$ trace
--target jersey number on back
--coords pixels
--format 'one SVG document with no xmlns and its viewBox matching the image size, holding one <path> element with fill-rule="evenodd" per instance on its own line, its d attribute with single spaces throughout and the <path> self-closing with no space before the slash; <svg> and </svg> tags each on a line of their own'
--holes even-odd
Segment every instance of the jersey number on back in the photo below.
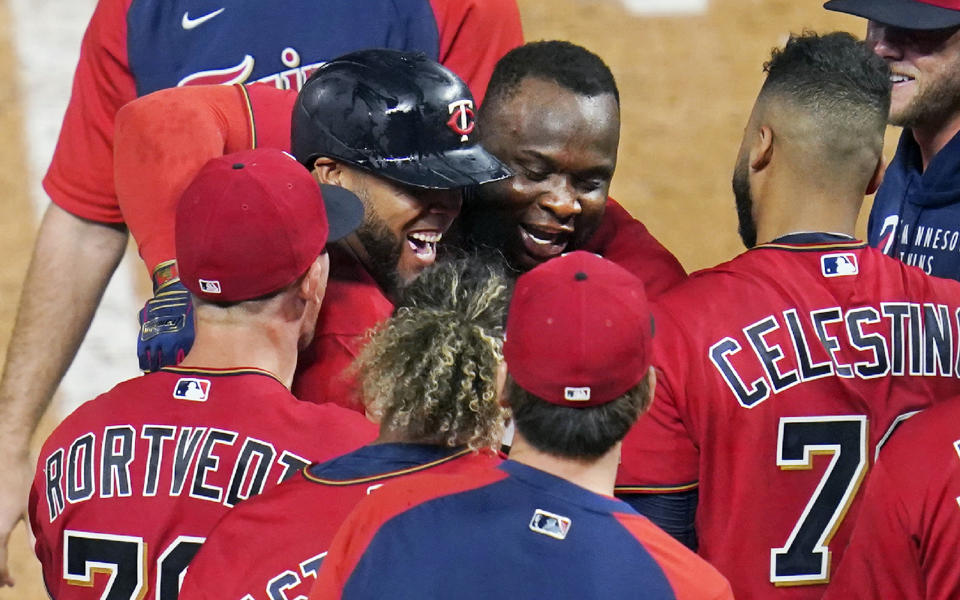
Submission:
<svg viewBox="0 0 960 600">
<path fill-rule="evenodd" d="M 814 456 L 831 455 L 830 463 L 783 547 L 771 549 L 770 581 L 776 585 L 825 584 L 829 579 L 830 552 L 828 545 L 857 491 L 867 468 L 867 416 L 852 416 L 784 417 L 779 422 L 777 465 L 783 470 L 812 469 Z"/>
<path fill-rule="evenodd" d="M 95 573 L 109 573 L 110 576 L 100 600 L 138 600 L 144 598 L 146 591 L 147 572 L 146 567 L 146 544 L 141 537 L 64 530 L 64 554 L 63 577 L 72 585 L 93 586 Z M 185 569 L 202 544 L 205 538 L 187 536 L 179 536 L 159 555 L 156 566 L 157 590 L 156 599 L 161 600 L 176 600 Z"/>
</svg>

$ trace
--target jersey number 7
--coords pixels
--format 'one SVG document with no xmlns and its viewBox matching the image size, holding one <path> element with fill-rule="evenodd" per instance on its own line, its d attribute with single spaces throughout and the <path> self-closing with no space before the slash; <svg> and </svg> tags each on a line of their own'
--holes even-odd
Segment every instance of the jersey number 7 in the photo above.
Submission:
<svg viewBox="0 0 960 600">
<path fill-rule="evenodd" d="M 830 463 L 783 547 L 771 549 L 770 581 L 777 586 L 819 584 L 829 581 L 830 552 L 828 544 L 844 517 L 858 489 L 867 469 L 867 417 L 862 415 L 847 416 L 783 417 L 779 423 L 777 465 L 783 470 L 812 469 L 814 455 L 831 455 Z"/>
</svg>

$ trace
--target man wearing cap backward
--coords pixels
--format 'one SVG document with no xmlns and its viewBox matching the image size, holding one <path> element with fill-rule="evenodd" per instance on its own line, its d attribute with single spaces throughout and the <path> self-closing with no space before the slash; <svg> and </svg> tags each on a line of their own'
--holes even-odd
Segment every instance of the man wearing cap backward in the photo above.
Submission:
<svg viewBox="0 0 960 600">
<path fill-rule="evenodd" d="M 206 164 L 184 192 L 176 213 L 176 244 L 182 280 L 195 298 L 196 342 L 179 366 L 127 381 L 75 410 L 44 443 L 30 495 L 29 514 L 47 589 L 55 598 L 175 598 L 183 570 L 219 517 L 239 502 L 272 486 L 312 461 L 329 459 L 369 442 L 376 433 L 361 415 L 334 405 L 301 403 L 289 392 L 299 348 L 309 343 L 325 291 L 329 265 L 326 243 L 350 233 L 363 219 L 358 198 L 341 188 L 320 187 L 300 164 L 280 150 L 255 150 L 223 156 Z"/>
<path fill-rule="evenodd" d="M 891 69 L 892 93 L 889 123 L 904 127 L 895 156 L 886 170 L 885 178 L 875 197 L 868 224 L 868 242 L 884 252 L 935 276 L 960 280 L 960 119 L 960 0 L 829 0 L 824 8 L 868 18 L 867 40 L 874 52 L 885 60 Z"/>
<path fill-rule="evenodd" d="M 648 346 L 654 330 L 642 282 L 621 267 L 594 254 L 578 251 L 544 262 L 519 278 L 508 313 L 504 352 L 509 379 L 506 401 L 512 409 L 516 432 L 510 458 L 498 467 L 468 476 L 423 474 L 389 484 L 360 503 L 338 532 L 323 563 L 310 599 L 449 598 L 630 598 L 710 600 L 732 598 L 729 585 L 717 571 L 612 495 L 621 439 L 651 401 L 654 383 Z"/>
</svg>

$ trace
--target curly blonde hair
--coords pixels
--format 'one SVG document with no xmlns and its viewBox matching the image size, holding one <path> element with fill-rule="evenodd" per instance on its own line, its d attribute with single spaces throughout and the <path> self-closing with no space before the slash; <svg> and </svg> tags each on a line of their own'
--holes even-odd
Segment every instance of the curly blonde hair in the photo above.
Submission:
<svg viewBox="0 0 960 600">
<path fill-rule="evenodd" d="M 494 263 L 474 257 L 443 261 L 426 270 L 403 290 L 393 316 L 376 329 L 353 365 L 360 377 L 362 398 L 367 411 L 381 422 L 381 427 L 404 432 L 408 440 L 449 446 L 466 446 L 472 449 L 500 446 L 506 412 L 499 404 L 498 369 L 501 362 L 504 327 L 512 284 L 500 267 Z"/>
</svg>

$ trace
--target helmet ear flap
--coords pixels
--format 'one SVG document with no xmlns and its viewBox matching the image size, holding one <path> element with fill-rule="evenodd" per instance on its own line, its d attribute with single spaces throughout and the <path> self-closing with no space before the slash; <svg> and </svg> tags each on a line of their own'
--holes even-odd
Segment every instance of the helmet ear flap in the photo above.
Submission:
<svg viewBox="0 0 960 600">
<path fill-rule="evenodd" d="M 405 184 L 425 188 L 449 189 L 501 179 L 510 175 L 509 170 L 476 143 L 475 103 L 469 88 L 451 71 L 420 53 L 381 49 L 371 49 L 348 54 L 326 63 L 314 72 L 301 89 L 293 110 L 291 126 L 291 150 L 301 163 L 312 169 L 312 163 L 319 155 L 334 158 Z"/>
</svg>

